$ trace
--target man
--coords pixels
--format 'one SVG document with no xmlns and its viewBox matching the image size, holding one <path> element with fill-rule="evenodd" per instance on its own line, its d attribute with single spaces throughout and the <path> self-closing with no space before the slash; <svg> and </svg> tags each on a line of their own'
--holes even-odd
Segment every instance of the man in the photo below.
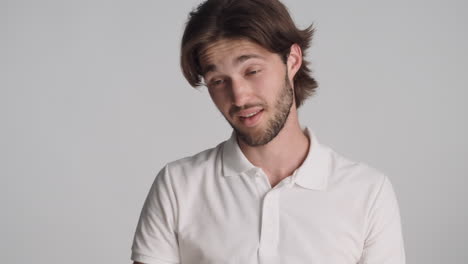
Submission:
<svg viewBox="0 0 468 264">
<path fill-rule="evenodd" d="M 213 148 L 192 156 L 169 163 L 158 174 L 146 199 L 137 228 L 132 249 L 132 259 L 137 263 L 160 264 L 178 263 L 189 264 L 251 263 L 282 264 L 319 263 L 342 264 L 405 264 L 405 256 L 398 204 L 390 180 L 378 171 L 364 164 L 349 160 L 319 142 L 312 130 L 300 128 L 297 109 L 317 86 L 304 59 L 313 31 L 311 27 L 304 30 L 297 29 L 284 6 L 278 0 L 208 0 L 191 13 L 183 36 L 181 50 L 181 64 L 184 75 L 192 86 L 206 85 L 213 101 L 233 129 L 232 137 Z"/>
</svg>

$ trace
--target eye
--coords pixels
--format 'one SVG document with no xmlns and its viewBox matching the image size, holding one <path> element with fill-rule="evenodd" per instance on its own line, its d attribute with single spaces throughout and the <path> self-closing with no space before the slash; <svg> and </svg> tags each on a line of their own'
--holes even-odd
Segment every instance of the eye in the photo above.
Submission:
<svg viewBox="0 0 468 264">
<path fill-rule="evenodd" d="M 256 70 L 251 70 L 247 71 L 246 75 L 254 75 L 259 73 L 261 71 L 258 69 L 254 69 Z"/>
<path fill-rule="evenodd" d="M 209 86 L 212 87 L 218 87 L 224 84 L 225 82 L 225 80 L 223 79 L 215 79 L 211 81 L 210 80 Z"/>
</svg>

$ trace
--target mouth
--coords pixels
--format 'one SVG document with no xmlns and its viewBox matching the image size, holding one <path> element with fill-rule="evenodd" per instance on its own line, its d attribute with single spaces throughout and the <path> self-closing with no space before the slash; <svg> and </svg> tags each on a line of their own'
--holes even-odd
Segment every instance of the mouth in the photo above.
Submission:
<svg viewBox="0 0 468 264">
<path fill-rule="evenodd" d="M 252 127 L 259 123 L 259 121 L 262 115 L 264 110 L 262 109 L 251 109 L 253 110 L 248 110 L 240 112 L 238 115 L 239 118 L 242 124 L 243 124 L 247 127 Z"/>
</svg>

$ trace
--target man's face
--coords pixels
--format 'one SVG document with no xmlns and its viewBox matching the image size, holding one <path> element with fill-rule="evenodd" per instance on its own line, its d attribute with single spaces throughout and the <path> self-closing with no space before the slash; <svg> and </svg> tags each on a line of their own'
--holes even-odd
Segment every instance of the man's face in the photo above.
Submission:
<svg viewBox="0 0 468 264">
<path fill-rule="evenodd" d="M 252 42 L 245 40 L 227 40 L 223 39 L 211 45 L 204 50 L 200 59 L 202 68 L 204 72 L 204 79 L 213 102 L 236 132 L 240 139 L 250 146 L 257 146 L 267 144 L 280 132 L 286 122 L 294 100 L 293 90 L 286 70 L 286 66 L 279 55 L 275 54 Z"/>
</svg>

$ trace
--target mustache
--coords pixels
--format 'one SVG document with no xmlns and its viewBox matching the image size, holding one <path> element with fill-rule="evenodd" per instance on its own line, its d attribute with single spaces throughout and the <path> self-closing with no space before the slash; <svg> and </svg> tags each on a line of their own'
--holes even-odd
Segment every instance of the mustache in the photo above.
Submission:
<svg viewBox="0 0 468 264">
<path fill-rule="evenodd" d="M 265 108 L 265 105 L 261 103 L 256 103 L 258 104 L 247 104 L 239 107 L 234 105 L 230 108 L 229 113 L 231 116 L 234 115 L 240 111 L 254 107 L 258 107 Z"/>
</svg>

